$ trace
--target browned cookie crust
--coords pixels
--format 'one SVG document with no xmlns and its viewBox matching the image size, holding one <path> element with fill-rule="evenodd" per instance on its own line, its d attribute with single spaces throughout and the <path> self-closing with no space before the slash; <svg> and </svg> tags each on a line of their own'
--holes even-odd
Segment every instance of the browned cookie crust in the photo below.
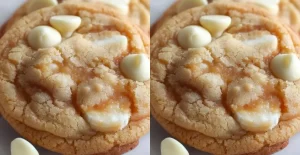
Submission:
<svg viewBox="0 0 300 155">
<path fill-rule="evenodd" d="M 105 153 L 97 154 L 98 155 L 121 155 L 135 148 L 139 143 L 138 141 L 136 142 L 135 142 L 131 144 L 126 145 L 118 147 L 115 147 L 108 152 L 109 153 Z"/>
<path fill-rule="evenodd" d="M 6 23 L 4 23 L 0 28 L 0 38 L 4 35 L 5 31 L 5 29 Z"/>
<path fill-rule="evenodd" d="M 287 141 L 280 143 L 270 146 L 262 148 L 262 149 L 255 153 L 243 154 L 246 155 L 272 155 L 272 154 L 277 152 L 283 149 L 287 146 L 289 142 Z"/>
<path fill-rule="evenodd" d="M 146 7 L 150 10 L 150 0 L 140 0 Z"/>
<path fill-rule="evenodd" d="M 105 152 L 101 153 L 91 153 L 96 151 L 102 144 L 104 148 L 103 142 L 99 141 L 97 143 L 97 137 L 93 137 L 80 140 L 70 140 L 62 138 L 58 138 L 57 136 L 33 129 L 15 120 L 8 116 L 4 117 L 16 131 L 27 139 L 28 139 L 35 144 L 42 146 L 47 149 L 54 151 L 63 152 L 64 155 L 84 155 L 117 155 L 121 155 L 135 148 L 139 143 L 139 141 L 135 141 L 131 143 L 122 145 L 120 146 L 115 146 L 109 150 Z M 143 125 L 150 125 L 148 122 L 144 121 L 145 122 L 140 122 L 141 124 L 137 123 L 138 124 L 132 124 L 133 131 L 134 130 L 141 131 L 146 129 L 139 128 L 142 127 L 141 123 L 147 123 Z M 86 150 L 82 152 L 79 152 L 78 147 L 82 147 Z M 91 143 L 95 143 L 99 146 L 92 146 L 94 147 L 89 146 Z M 126 133 L 129 135 L 133 135 L 136 133 Z"/>
<path fill-rule="evenodd" d="M 201 150 L 215 149 L 216 153 L 218 149 L 218 146 L 217 146 L 212 143 L 216 143 L 219 141 L 211 139 L 204 135 L 191 131 L 186 130 L 164 119 L 158 115 L 153 111 L 151 112 L 152 116 L 160 123 L 163 128 L 177 139 L 184 143 L 188 144 L 193 147 L 196 145 L 200 145 L 199 144 L 200 143 L 202 138 L 205 142 L 208 138 L 211 144 L 203 145 L 204 149 L 202 147 Z M 284 141 L 276 144 L 272 144 L 271 146 L 265 146 L 253 153 L 241 154 L 235 154 L 238 155 L 271 155 L 283 149 L 287 146 L 289 142 L 288 141 Z M 194 141 L 190 143 L 187 141 L 190 141 L 195 138 L 199 140 L 200 140 L 199 142 L 195 141 Z M 219 155 L 223 155 L 225 154 L 221 154 Z M 197 143 L 199 143 L 198 144 L 194 144 Z"/>
</svg>

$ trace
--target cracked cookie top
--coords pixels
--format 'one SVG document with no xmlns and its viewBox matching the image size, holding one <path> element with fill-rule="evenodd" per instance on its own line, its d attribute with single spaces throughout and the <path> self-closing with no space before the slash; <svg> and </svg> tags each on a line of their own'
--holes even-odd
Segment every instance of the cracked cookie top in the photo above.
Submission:
<svg viewBox="0 0 300 155">
<path fill-rule="evenodd" d="M 165 119 L 185 129 L 199 132 L 207 136 L 217 138 L 231 138 L 250 133 L 268 132 L 277 127 L 280 122 L 291 120 L 299 116 L 300 108 L 298 96 L 300 91 L 299 75 L 297 70 L 300 66 L 299 55 L 299 40 L 292 30 L 278 22 L 262 10 L 248 7 L 243 3 L 235 3 L 214 3 L 206 6 L 192 9 L 175 16 L 166 23 L 151 39 L 151 109 Z"/>
<path fill-rule="evenodd" d="M 225 0 L 226 1 L 243 2 L 247 3 L 250 5 L 254 5 L 264 9 L 268 11 L 268 13 L 279 17 L 281 21 L 287 24 L 289 24 L 294 31 L 300 34 L 300 2 L 297 0 L 270 0 L 272 1 L 264 0 Z M 193 7 L 196 7 L 206 5 L 212 2 L 224 2 L 224 0 L 178 0 L 177 2 L 176 2 L 168 9 L 151 30 L 152 34 L 167 21 L 167 20 L 183 11 L 184 11 Z"/>
<path fill-rule="evenodd" d="M 150 10 L 149 6 L 146 2 L 148 1 L 146 0 L 113 0 L 115 1 L 107 0 L 41 0 L 29 0 L 18 9 L 11 19 L 10 19 L 5 27 L 5 31 L 6 31 L 18 20 L 24 16 L 32 12 L 42 8 L 58 5 L 59 3 L 66 2 L 76 3 L 85 2 L 90 2 L 95 3 L 100 2 L 109 6 L 117 10 L 120 14 L 125 15 L 129 17 L 132 23 L 139 25 L 142 29 L 144 31 L 148 33 L 149 33 L 150 29 Z"/>
<path fill-rule="evenodd" d="M 17 22 L 15 27 L 7 32 L 0 41 L 0 49 L 1 53 L 0 62 L 0 105 L 6 114 L 18 121 L 34 129 L 51 133 L 59 137 L 70 138 L 76 138 L 97 133 L 112 133 L 120 131 L 132 122 L 138 121 L 149 117 L 150 91 L 150 80 L 149 40 L 143 32 L 136 27 L 124 21 L 126 17 L 120 16 L 108 7 L 100 4 L 78 3 L 66 3 L 54 7 L 43 9 L 27 16 Z"/>
</svg>

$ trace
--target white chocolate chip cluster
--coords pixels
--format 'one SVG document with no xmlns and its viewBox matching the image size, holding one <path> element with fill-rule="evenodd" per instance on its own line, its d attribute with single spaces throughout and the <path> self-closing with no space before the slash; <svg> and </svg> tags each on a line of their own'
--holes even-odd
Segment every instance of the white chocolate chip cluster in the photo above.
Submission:
<svg viewBox="0 0 300 155">
<path fill-rule="evenodd" d="M 286 81 L 296 81 L 300 79 L 300 72 L 298 68 L 300 67 L 300 61 L 298 57 L 299 56 L 294 53 L 282 53 L 277 55 L 273 58 L 272 59 L 270 63 L 270 69 L 274 76 Z M 276 50 L 276 49 L 278 45 L 278 40 L 276 36 L 272 35 L 265 35 L 263 36 L 255 39 L 245 40 L 244 43 L 245 44 L 249 46 L 254 46 L 258 48 L 258 49 L 263 48 L 267 46 L 271 47 L 271 49 Z"/>
<path fill-rule="evenodd" d="M 184 83 L 201 92 L 202 97 L 212 102 L 221 102 L 228 104 L 234 116 L 243 130 L 254 132 L 263 132 L 271 130 L 277 125 L 282 115 L 280 104 L 280 96 L 268 96 L 268 92 L 275 88 L 264 88 L 276 84 L 268 82 L 269 75 L 255 66 L 249 65 L 243 61 L 247 60 L 254 61 L 253 58 L 263 62 L 263 58 L 277 50 L 278 46 L 278 40 L 276 36 L 267 33 L 249 32 L 233 35 L 229 34 L 223 35 L 206 46 L 206 48 L 193 49 L 189 49 L 183 67 L 179 67 L 175 72 L 179 83 Z M 298 65 L 299 61 L 296 55 L 292 54 L 281 54 L 272 59 L 270 66 L 270 70 L 278 77 L 285 80 L 295 80 L 299 79 L 299 75 L 296 69 Z M 222 101 L 223 99 L 224 88 L 227 88 L 226 97 L 226 101 Z M 237 64 L 245 67 L 242 70 Z M 268 67 L 268 64 L 264 64 L 262 67 Z M 213 58 L 211 55 L 218 56 Z M 236 69 L 231 70 L 232 66 Z"/>
<path fill-rule="evenodd" d="M 62 36 L 65 37 L 70 37 L 76 29 L 80 26 L 81 22 L 81 18 L 77 16 L 73 16 L 67 15 L 69 16 L 63 15 L 59 15 L 57 16 L 52 16 L 50 20 L 50 24 L 54 27 L 46 26 L 38 26 L 31 30 L 28 35 L 27 39 L 30 46 L 34 49 L 44 48 L 48 48 L 53 47 L 59 44 L 62 40 Z"/>
<path fill-rule="evenodd" d="M 67 38 L 71 36 L 76 29 L 80 26 L 81 22 L 81 18 L 77 16 L 65 15 L 61 15 L 59 16 L 54 16 L 50 18 L 50 23 L 52 27 L 48 26 L 39 26 L 33 29 L 28 35 L 28 41 L 33 49 L 48 48 L 56 46 L 62 42 L 62 37 Z M 144 54 L 132 54 L 123 58 L 121 62 L 120 67 L 125 76 L 133 80 L 142 82 L 150 80 L 150 60 L 148 56 Z M 119 47 L 120 44 L 123 48 L 127 49 L 127 38 L 123 36 L 116 36 L 103 40 L 95 41 L 95 43 L 108 49 L 111 49 L 115 47 Z M 114 4 L 116 3 L 111 3 Z"/>
<path fill-rule="evenodd" d="M 34 83 L 42 87 L 51 92 L 54 98 L 60 101 L 66 102 L 70 102 L 74 93 L 74 89 L 77 89 L 76 96 L 77 94 L 76 104 L 82 112 L 85 119 L 90 125 L 93 130 L 101 132 L 116 132 L 121 130 L 127 126 L 132 116 L 131 106 L 132 102 L 129 96 L 132 95 L 126 95 L 129 90 L 125 87 L 126 83 L 116 76 L 116 72 L 109 71 L 110 69 L 104 66 L 98 66 L 94 63 L 101 60 L 96 57 L 103 57 L 107 59 L 112 59 L 128 50 L 129 43 L 127 37 L 116 32 L 102 32 L 100 36 L 96 33 L 87 34 L 83 39 L 82 35 L 78 34 L 70 37 L 64 41 L 60 42 L 55 46 L 59 51 L 50 47 L 40 49 L 34 59 L 30 62 L 31 66 L 26 69 L 26 73 L 22 77 L 26 85 L 30 83 Z M 150 62 L 148 54 L 130 54 L 120 58 L 119 70 L 127 80 L 131 80 L 139 82 L 147 82 L 150 78 Z M 50 23 L 56 27 L 62 32 L 70 33 L 63 30 L 74 30 L 72 29 L 63 29 L 58 26 L 66 27 L 69 24 L 59 20 L 66 18 L 63 16 L 54 18 L 58 21 L 51 21 L 53 17 L 50 19 Z M 94 70 L 85 70 L 79 69 L 88 65 L 96 66 Z M 130 89 L 147 89 L 142 84 Z M 71 57 L 73 58 L 65 61 L 65 57 Z M 78 48 L 72 49 L 74 45 L 78 45 Z M 11 55 L 11 59 L 15 59 L 15 55 Z M 81 53 L 75 54 L 76 50 Z M 59 22 L 58 24 L 52 22 Z"/>
<path fill-rule="evenodd" d="M 178 33 L 177 39 L 181 47 L 186 48 L 184 49 L 195 48 L 200 48 L 208 45 L 213 39 L 214 38 L 220 37 L 226 29 L 230 26 L 231 22 L 231 18 L 227 16 L 221 15 L 205 15 L 200 18 L 200 24 L 203 26 L 194 25 L 188 26 L 180 30 Z"/>
</svg>

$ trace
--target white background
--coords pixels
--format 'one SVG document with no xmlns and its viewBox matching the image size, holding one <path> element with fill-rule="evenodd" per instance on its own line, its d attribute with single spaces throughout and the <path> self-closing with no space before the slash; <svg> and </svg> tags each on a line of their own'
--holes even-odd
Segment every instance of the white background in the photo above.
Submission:
<svg viewBox="0 0 300 155">
<path fill-rule="evenodd" d="M 151 155 L 160 155 L 160 142 L 165 138 L 169 136 L 157 123 L 156 121 L 152 120 L 151 121 Z M 152 25 L 169 6 L 169 5 L 173 3 L 176 0 L 151 0 L 151 21 Z M 276 155 L 300 155 L 300 134 L 299 134 L 292 138 L 291 137 L 290 144 L 284 150 L 275 154 Z M 188 147 L 188 148 L 190 155 L 209 155 L 206 153 L 202 153 L 197 150 Z"/>
<path fill-rule="evenodd" d="M 19 135 L 13 131 L 13 130 L 1 117 L 0 119 L 0 155 L 10 155 L 10 142 L 15 138 L 19 137 Z M 2 25 L 12 14 L 18 6 L 22 4 L 25 0 L 0 0 L 0 25 Z M 140 140 L 140 143 L 138 147 L 132 151 L 126 154 L 127 155 L 150 155 L 150 134 L 148 134 Z M 38 148 L 40 155 L 58 155 L 56 154 L 45 150 L 41 148 Z"/>
</svg>

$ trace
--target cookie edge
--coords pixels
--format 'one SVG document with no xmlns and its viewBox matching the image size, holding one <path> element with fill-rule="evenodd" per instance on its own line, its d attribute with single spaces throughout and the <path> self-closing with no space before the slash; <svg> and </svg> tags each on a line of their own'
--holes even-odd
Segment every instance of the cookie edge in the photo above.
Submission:
<svg viewBox="0 0 300 155">
<path fill-rule="evenodd" d="M 270 155 L 279 151 L 283 149 L 288 146 L 289 142 L 288 140 L 284 142 L 283 142 L 270 146 L 263 147 L 262 149 L 257 152 L 253 153 L 243 154 L 244 155 Z"/>
<path fill-rule="evenodd" d="M 185 143 L 184 142 L 186 141 L 183 135 L 177 133 L 181 133 L 176 131 L 178 129 L 186 133 L 190 132 L 192 131 L 182 128 L 167 120 L 166 120 L 160 116 L 155 112 L 154 111 L 152 107 L 151 110 L 151 117 L 154 118 L 163 129 L 172 136 L 173 136 L 178 140 L 183 143 L 188 145 L 198 150 L 214 154 L 215 155 L 230 155 L 232 154 L 222 153 L 217 153 L 213 151 L 215 150 L 210 150 L 203 147 L 202 148 Z M 279 142 L 270 146 L 265 146 L 261 148 L 259 148 L 256 152 L 252 152 L 240 154 L 234 154 L 237 155 L 270 155 L 283 149 L 288 145 L 289 141 L 289 139 L 286 140 L 282 142 Z M 207 138 L 206 140 L 207 142 L 209 138 L 213 138 L 211 137 L 209 137 L 200 133 L 197 134 L 201 136 L 202 137 Z M 213 143 L 216 143 L 218 146 L 219 144 L 218 142 L 217 144 L 217 139 L 215 139 Z"/>
</svg>

